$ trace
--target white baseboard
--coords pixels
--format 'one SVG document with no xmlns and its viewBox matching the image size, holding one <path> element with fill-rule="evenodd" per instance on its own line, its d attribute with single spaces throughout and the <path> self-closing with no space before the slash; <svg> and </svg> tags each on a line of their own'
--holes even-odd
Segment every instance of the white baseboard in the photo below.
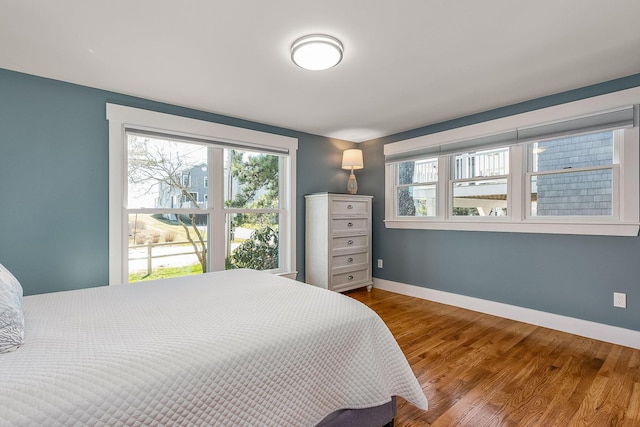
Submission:
<svg viewBox="0 0 640 427">
<path fill-rule="evenodd" d="M 633 330 L 555 314 L 502 303 L 406 284 L 383 279 L 373 278 L 374 287 L 380 289 L 475 311 L 535 325 L 628 347 L 640 349 L 640 331 Z"/>
</svg>

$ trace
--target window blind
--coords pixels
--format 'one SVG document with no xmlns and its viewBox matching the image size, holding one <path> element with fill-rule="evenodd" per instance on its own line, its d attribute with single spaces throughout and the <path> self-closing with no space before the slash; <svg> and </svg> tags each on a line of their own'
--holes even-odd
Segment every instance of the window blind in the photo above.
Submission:
<svg viewBox="0 0 640 427">
<path fill-rule="evenodd" d="M 414 150 L 386 155 L 385 158 L 386 162 L 401 162 L 423 157 L 433 156 L 434 157 L 471 151 L 475 149 L 487 149 L 502 146 L 514 145 L 517 141 L 517 134 L 515 130 L 507 132 L 475 138 L 421 148 Z"/>
<path fill-rule="evenodd" d="M 542 124 L 486 136 L 413 148 L 385 155 L 385 163 L 394 163 L 432 156 L 434 157 L 507 146 L 568 135 L 624 128 L 634 126 L 635 109 L 638 106 L 628 106 L 617 109 L 557 122 Z"/>
<path fill-rule="evenodd" d="M 629 106 L 617 110 L 599 113 L 592 115 L 558 122 L 529 127 L 521 129 L 517 129 L 517 135 L 518 143 L 524 143 L 533 141 L 560 137 L 573 134 L 585 133 L 631 127 L 634 125 L 634 106 Z"/>
<path fill-rule="evenodd" d="M 127 127 L 125 131 L 127 135 L 131 135 L 149 138 L 165 139 L 170 141 L 194 143 L 204 145 L 232 149 L 242 150 L 253 149 L 257 151 L 265 153 L 284 154 L 289 154 L 289 150 L 285 148 L 267 146 L 254 143 L 231 141 L 215 140 L 199 137 L 185 135 L 166 133 L 155 131 Z"/>
</svg>

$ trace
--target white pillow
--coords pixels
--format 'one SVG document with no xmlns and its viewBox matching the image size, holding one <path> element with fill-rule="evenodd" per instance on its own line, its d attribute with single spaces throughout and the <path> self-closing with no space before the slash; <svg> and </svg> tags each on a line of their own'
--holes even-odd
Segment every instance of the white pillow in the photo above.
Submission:
<svg viewBox="0 0 640 427">
<path fill-rule="evenodd" d="M 15 350 L 24 343 L 24 318 L 22 308 L 22 302 L 23 290 L 17 279 L 0 263 L 0 353 L 3 353 Z"/>
</svg>

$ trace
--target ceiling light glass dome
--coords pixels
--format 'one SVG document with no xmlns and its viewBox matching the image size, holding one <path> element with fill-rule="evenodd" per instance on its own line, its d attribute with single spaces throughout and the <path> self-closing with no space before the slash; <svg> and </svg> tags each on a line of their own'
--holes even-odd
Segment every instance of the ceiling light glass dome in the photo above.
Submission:
<svg viewBox="0 0 640 427">
<path fill-rule="evenodd" d="M 328 35 L 314 34 L 302 37 L 296 40 L 291 47 L 291 57 L 293 62 L 302 68 L 313 71 L 324 70 L 335 66 L 342 60 L 343 54 L 343 44 L 337 39 Z"/>
</svg>

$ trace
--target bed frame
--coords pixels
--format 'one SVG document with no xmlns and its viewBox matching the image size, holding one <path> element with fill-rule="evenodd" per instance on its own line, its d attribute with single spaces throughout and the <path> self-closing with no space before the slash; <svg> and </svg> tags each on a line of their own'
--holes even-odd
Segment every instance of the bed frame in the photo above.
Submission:
<svg viewBox="0 0 640 427">
<path fill-rule="evenodd" d="M 379 406 L 363 409 L 349 409 L 335 412 L 326 417 L 317 427 L 393 427 L 394 423 L 394 418 L 397 412 L 396 397 L 394 396 L 391 401 Z"/>
</svg>

